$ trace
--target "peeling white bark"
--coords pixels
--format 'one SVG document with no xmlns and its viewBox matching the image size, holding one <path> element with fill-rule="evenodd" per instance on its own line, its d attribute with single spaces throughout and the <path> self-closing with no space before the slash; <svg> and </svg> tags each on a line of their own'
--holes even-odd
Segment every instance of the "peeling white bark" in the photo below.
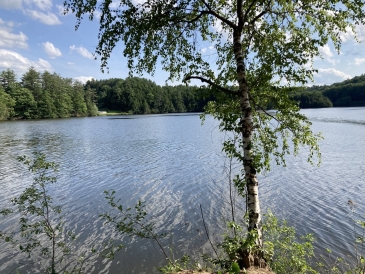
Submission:
<svg viewBox="0 0 365 274">
<path fill-rule="evenodd" d="M 247 205 L 249 217 L 249 225 L 248 227 L 249 231 L 257 230 L 258 235 L 258 239 L 256 243 L 258 247 L 262 247 L 262 238 L 261 215 L 258 192 L 258 182 L 255 169 L 252 162 L 252 152 L 250 146 L 251 146 L 253 130 L 254 128 L 252 114 L 252 109 L 250 105 L 248 88 L 245 76 L 245 67 L 241 41 L 241 33 L 235 30 L 233 37 L 234 51 L 237 69 L 237 78 L 239 85 L 239 93 L 242 116 L 240 123 L 241 123 L 241 130 L 244 152 L 244 165 L 247 194 Z"/>
</svg>

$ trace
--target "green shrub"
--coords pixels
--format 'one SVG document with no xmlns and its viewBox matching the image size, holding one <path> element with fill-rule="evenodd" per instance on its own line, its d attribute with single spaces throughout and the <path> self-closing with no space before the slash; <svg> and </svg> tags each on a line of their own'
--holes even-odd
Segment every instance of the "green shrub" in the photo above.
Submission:
<svg viewBox="0 0 365 274">
<path fill-rule="evenodd" d="M 318 273 L 310 266 L 309 261 L 314 255 L 313 247 L 314 237 L 310 234 L 300 237 L 300 240 L 297 239 L 296 232 L 293 227 L 289 227 L 286 221 L 281 221 L 270 212 L 265 215 L 263 228 L 264 236 L 264 249 L 266 260 L 273 271 L 277 274 L 288 274 L 293 273 L 297 274 L 304 273 Z"/>
</svg>

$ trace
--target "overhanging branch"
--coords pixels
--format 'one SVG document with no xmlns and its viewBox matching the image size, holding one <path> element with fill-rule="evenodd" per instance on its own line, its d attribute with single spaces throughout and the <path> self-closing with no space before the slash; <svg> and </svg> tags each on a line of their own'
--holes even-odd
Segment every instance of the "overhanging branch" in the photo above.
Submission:
<svg viewBox="0 0 365 274">
<path fill-rule="evenodd" d="M 234 28 L 238 27 L 233 22 L 222 16 L 213 10 L 209 4 L 204 0 L 201 0 L 208 10 L 208 13 L 212 15 L 229 26 L 234 29 Z"/>
<path fill-rule="evenodd" d="M 187 75 L 183 80 L 184 82 L 192 79 L 196 79 L 208 84 L 214 87 L 220 91 L 225 93 L 233 95 L 237 95 L 239 94 L 238 91 L 234 91 L 223 87 L 217 84 L 210 80 L 200 76 Z"/>
</svg>

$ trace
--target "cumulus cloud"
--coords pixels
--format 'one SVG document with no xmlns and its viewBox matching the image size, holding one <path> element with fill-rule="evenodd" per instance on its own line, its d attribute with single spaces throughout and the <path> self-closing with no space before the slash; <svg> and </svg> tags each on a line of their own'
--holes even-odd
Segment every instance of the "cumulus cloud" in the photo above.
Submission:
<svg viewBox="0 0 365 274">
<path fill-rule="evenodd" d="M 229 37 L 229 31 L 220 20 L 215 20 L 213 27 L 212 25 L 213 30 L 219 33 L 222 33 L 225 38 Z"/>
<path fill-rule="evenodd" d="M 41 71 L 47 70 L 48 71 L 53 71 L 52 67 L 49 62 L 40 58 L 36 61 L 33 61 L 29 59 L 14 51 L 4 49 L 0 49 L 0 68 L 5 69 L 10 68 L 17 72 L 17 73 L 22 74 L 26 72 L 29 68 L 29 67 L 33 66 L 36 70 Z"/>
<path fill-rule="evenodd" d="M 61 23 L 56 14 L 52 13 L 52 0 L 0 0 L 0 8 L 7 9 L 19 9 L 23 11 L 23 13 L 31 17 L 32 19 L 37 20 L 45 24 L 52 25 L 62 24 Z"/>
<path fill-rule="evenodd" d="M 5 9 L 21 9 L 22 7 L 22 0 L 0 0 L 0 8 Z"/>
<path fill-rule="evenodd" d="M 27 42 L 28 38 L 27 37 L 24 33 L 20 32 L 19 33 L 19 34 L 12 33 L 12 28 L 11 28 L 14 24 L 13 22 L 9 22 L 3 21 L 0 17 L 0 47 L 17 48 L 27 48 L 28 46 Z"/>
<path fill-rule="evenodd" d="M 11 30 L 15 25 L 16 24 L 12 21 L 5 21 L 0 18 L 0 24 L 1 28 L 6 28 Z"/>
<path fill-rule="evenodd" d="M 350 27 L 347 27 L 346 30 L 347 31 L 342 33 L 341 32 L 340 37 L 343 42 L 346 42 L 353 39 L 354 37 L 354 33 Z"/>
<path fill-rule="evenodd" d="M 334 65 L 340 62 L 341 61 L 332 58 L 330 58 L 334 56 L 334 55 L 331 49 L 328 44 L 318 48 L 320 54 L 321 54 L 324 59 L 324 60 L 333 65 Z"/>
<path fill-rule="evenodd" d="M 94 77 L 90 76 L 81 76 L 73 78 L 77 81 L 82 82 L 80 83 L 84 84 L 88 81 L 94 79 Z"/>
<path fill-rule="evenodd" d="M 365 42 L 365 25 L 357 25 L 356 28 L 357 33 L 358 37 L 361 40 L 359 41 Z"/>
<path fill-rule="evenodd" d="M 50 10 L 52 7 L 52 0 L 0 0 L 0 8 L 9 9 L 20 9 L 24 8 L 25 4 L 27 6 L 34 6 L 42 10 Z"/>
<path fill-rule="evenodd" d="M 365 42 L 365 25 L 356 25 L 355 30 L 355 32 L 349 27 L 346 28 L 346 32 L 341 33 L 340 38 L 341 36 L 342 41 L 345 42 L 349 41 L 354 40 L 355 34 L 356 31 L 357 38 L 362 42 Z"/>
<path fill-rule="evenodd" d="M 323 47 L 319 47 L 319 53 L 324 57 L 325 57 L 329 58 L 333 56 L 333 54 L 328 44 L 324 45 Z"/>
<path fill-rule="evenodd" d="M 71 46 L 70 47 L 71 51 L 75 51 L 82 56 L 89 59 L 94 59 L 94 56 L 85 48 L 81 46 L 79 47 L 75 47 L 77 46 L 73 45 Z"/>
<path fill-rule="evenodd" d="M 45 11 L 46 10 L 50 10 L 52 7 L 52 0 L 25 0 L 23 1 L 29 5 L 31 5 L 33 4 L 40 9 Z"/>
<path fill-rule="evenodd" d="M 354 46 L 344 52 L 345 55 L 349 55 L 356 56 L 363 55 L 363 53 L 362 48 L 358 47 L 358 45 L 357 45 L 355 46 Z"/>
<path fill-rule="evenodd" d="M 42 44 L 45 51 L 48 55 L 49 57 L 53 59 L 54 58 L 58 57 L 62 55 L 61 51 L 57 48 L 51 43 L 47 41 L 48 42 L 42 43 Z"/>
<path fill-rule="evenodd" d="M 362 65 L 360 64 L 365 63 L 365 58 L 355 58 L 355 64 L 358 65 Z"/>
<path fill-rule="evenodd" d="M 351 78 L 351 75 L 345 73 L 341 71 L 337 70 L 333 68 L 325 68 L 327 69 L 320 68 L 319 70 L 318 68 L 318 73 L 314 76 L 315 82 L 315 84 L 320 85 L 327 84 L 331 84 L 335 82 L 338 82 Z"/>
<path fill-rule="evenodd" d="M 29 15 L 32 19 L 37 20 L 38 20 L 43 23 L 49 25 L 57 25 L 61 24 L 61 22 L 56 15 L 50 12 L 45 13 L 40 11 L 28 9 L 26 11 L 25 9 L 25 14 Z"/>
<path fill-rule="evenodd" d="M 215 50 L 214 46 L 212 44 L 211 46 L 202 48 L 201 51 L 202 54 L 211 53 L 213 53 Z"/>
<path fill-rule="evenodd" d="M 132 2 L 134 5 L 138 5 L 142 4 L 146 2 L 146 0 L 132 0 Z"/>
<path fill-rule="evenodd" d="M 111 1 L 113 2 L 109 4 L 109 8 L 114 9 L 118 8 L 120 5 L 120 1 Z M 137 1 L 132 1 L 133 3 Z"/>
<path fill-rule="evenodd" d="M 71 13 L 68 13 L 64 14 L 64 10 L 65 10 L 63 6 L 61 5 L 56 5 L 57 11 L 59 12 L 56 12 L 60 15 L 65 15 L 66 16 L 70 14 Z"/>
</svg>

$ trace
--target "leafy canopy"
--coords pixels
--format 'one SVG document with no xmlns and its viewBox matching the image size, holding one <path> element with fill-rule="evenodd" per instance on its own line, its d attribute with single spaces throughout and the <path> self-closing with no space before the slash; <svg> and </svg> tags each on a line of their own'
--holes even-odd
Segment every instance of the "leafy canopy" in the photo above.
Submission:
<svg viewBox="0 0 365 274">
<path fill-rule="evenodd" d="M 272 154 L 278 164 L 285 163 L 284 156 L 290 152 L 289 139 L 293 142 L 294 153 L 297 153 L 300 146 L 305 145 L 309 147 L 309 162 L 319 150 L 317 142 L 321 137 L 312 133 L 309 120 L 299 113 L 299 108 L 289 95 L 293 87 L 305 84 L 312 79 L 315 70 L 312 65 L 313 58 L 320 55 L 319 48 L 331 42 L 339 53 L 342 41 L 341 34 L 351 29 L 356 34 L 356 25 L 365 24 L 364 1 L 358 0 L 266 0 L 262 1 L 252 0 L 245 1 L 205 0 L 121 0 L 114 2 L 110 0 L 65 0 L 65 13 L 74 12 L 78 20 L 76 29 L 85 15 L 92 20 L 98 13 L 100 22 L 99 39 L 95 54 L 101 57 L 102 69 L 107 68 L 107 61 L 112 51 L 120 40 L 124 43 L 124 55 L 128 61 L 128 68 L 133 72 L 140 73 L 144 72 L 154 74 L 157 62 L 168 72 L 170 80 L 181 80 L 198 79 L 223 93 L 207 107 L 207 112 L 220 119 L 222 129 L 239 133 L 241 129 L 239 122 L 244 116 L 241 106 L 239 91 L 226 87 L 238 84 L 238 71 L 244 71 L 244 80 L 251 106 L 254 126 L 253 141 L 249 146 L 256 170 L 261 171 L 269 168 Z M 243 140 L 239 139 L 237 148 L 233 141 L 225 143 L 224 150 L 244 162 L 242 154 Z M 266 111 L 269 105 L 277 111 L 274 115 Z M 212 52 L 206 53 L 207 44 L 212 46 Z M 236 50 L 243 54 L 237 59 Z M 243 61 L 244 69 L 238 63 Z"/>
<path fill-rule="evenodd" d="M 242 45 L 247 71 L 250 76 L 248 83 L 251 88 L 262 86 L 259 82 L 277 83 L 277 79 L 284 78 L 288 81 L 303 82 L 312 75 L 313 69 L 305 65 L 315 56 L 319 55 L 318 48 L 331 40 L 339 51 L 341 44 L 341 33 L 351 29 L 355 32 L 355 25 L 364 23 L 363 1 L 343 0 L 331 0 L 275 1 L 271 0 L 261 1 L 252 0 L 248 1 L 178 0 L 148 0 L 144 1 L 124 0 L 113 2 L 109 0 L 100 1 L 92 0 L 66 0 L 65 4 L 66 12 L 74 12 L 78 19 L 77 28 L 86 14 L 92 20 L 97 12 L 101 12 L 99 39 L 96 54 L 101 56 L 102 66 L 105 67 L 111 52 L 121 39 L 125 44 L 124 53 L 128 60 L 128 66 L 132 71 L 154 73 L 157 60 L 162 62 L 163 69 L 169 72 L 171 79 L 180 78 L 187 74 L 197 74 L 223 84 L 236 81 L 236 68 L 233 51 L 233 31 L 239 31 L 242 38 Z M 205 40 L 214 46 L 215 51 L 213 56 L 208 56 L 202 52 L 202 44 Z"/>
</svg>

